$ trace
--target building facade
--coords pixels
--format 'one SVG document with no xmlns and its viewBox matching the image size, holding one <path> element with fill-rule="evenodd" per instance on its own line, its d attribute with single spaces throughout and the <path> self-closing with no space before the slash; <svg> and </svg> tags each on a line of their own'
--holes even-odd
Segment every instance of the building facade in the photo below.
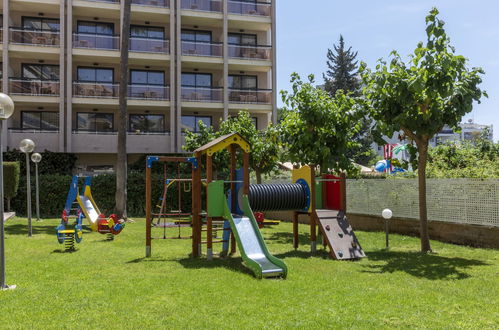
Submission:
<svg viewBox="0 0 499 330">
<path fill-rule="evenodd" d="M 196 131 L 200 120 L 217 129 L 220 121 L 242 110 L 249 110 L 258 128 L 263 128 L 276 119 L 275 0 L 265 2 L 250 0 L 132 0 L 129 56 L 128 119 L 127 151 L 132 161 L 142 154 L 182 152 L 184 130 Z M 81 168 L 114 165 L 116 154 L 119 80 L 120 74 L 120 34 L 123 21 L 124 4 L 118 0 L 0 0 L 2 15 L 1 49 L 2 53 L 1 89 L 14 99 L 16 110 L 3 133 L 4 146 L 17 149 L 21 139 L 29 138 L 36 142 L 37 151 L 71 152 L 78 155 L 78 163 Z"/>
</svg>

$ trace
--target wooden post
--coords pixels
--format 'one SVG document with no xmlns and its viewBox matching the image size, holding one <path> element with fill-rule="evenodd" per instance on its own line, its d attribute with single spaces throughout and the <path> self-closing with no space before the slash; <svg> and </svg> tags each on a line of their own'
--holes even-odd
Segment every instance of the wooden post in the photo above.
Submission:
<svg viewBox="0 0 499 330">
<path fill-rule="evenodd" d="M 193 165 L 192 170 L 192 189 L 191 193 L 192 201 L 192 257 L 199 257 L 201 253 L 201 229 L 202 225 L 201 216 L 201 209 L 202 205 L 201 200 L 201 191 L 202 187 L 201 176 L 201 158 L 199 154 L 195 155 L 197 162 L 197 167 Z"/>
<path fill-rule="evenodd" d="M 310 191 L 311 189 L 311 194 L 310 199 L 311 197 L 310 206 L 311 204 L 310 215 L 310 221 L 311 241 L 311 252 L 316 252 L 317 239 L 316 220 L 316 213 L 315 190 L 315 169 L 316 169 L 315 165 L 311 165 L 311 184 Z"/>
<path fill-rule="evenodd" d="M 245 195 L 249 195 L 249 153 L 245 152 L 243 154 L 243 192 Z"/>
<path fill-rule="evenodd" d="M 207 217 L 207 232 L 206 230 L 207 236 L 207 259 L 212 261 L 213 257 L 213 247 L 212 249 L 213 242 L 212 237 L 213 239 L 212 230 L 212 217 L 208 216 Z M 213 179 L 213 175 L 212 168 L 213 170 L 212 161 L 212 156 L 208 155 L 207 154 L 206 163 L 206 172 L 207 184 L 211 183 Z M 209 208 L 208 201 L 208 190 L 206 194 L 206 198 L 207 212 Z"/>
<path fill-rule="evenodd" d="M 236 146 L 232 144 L 230 148 L 231 160 L 231 173 L 230 177 L 231 183 L 231 211 L 236 214 L 237 206 L 238 193 L 236 190 L 236 172 L 237 168 L 236 151 Z M 236 243 L 235 236 L 231 230 L 230 239 L 230 253 L 231 255 L 236 253 Z"/>
<path fill-rule="evenodd" d="M 147 160 L 146 161 L 146 206 L 145 204 L 146 210 L 146 257 L 150 257 L 151 255 L 151 232 L 152 220 L 151 215 L 152 217 L 151 210 L 151 193 L 152 195 L 151 188 L 151 168 L 149 168 Z"/>
<path fill-rule="evenodd" d="M 341 197 L 340 195 L 341 201 L 341 209 L 346 215 L 347 210 L 346 201 L 346 175 L 345 173 L 341 173 L 340 176 L 340 191 Z"/>
<path fill-rule="evenodd" d="M 295 211 L 294 213 L 293 211 L 293 246 L 295 250 L 297 250 L 299 246 L 299 242 L 298 225 L 298 219 L 299 213 Z"/>
</svg>

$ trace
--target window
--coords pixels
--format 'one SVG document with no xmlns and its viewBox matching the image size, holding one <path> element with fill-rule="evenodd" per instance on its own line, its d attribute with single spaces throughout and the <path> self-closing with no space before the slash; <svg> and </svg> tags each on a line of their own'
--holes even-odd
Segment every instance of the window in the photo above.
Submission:
<svg viewBox="0 0 499 330">
<path fill-rule="evenodd" d="M 59 81 L 59 65 L 37 64 L 22 64 L 22 79 L 44 80 L 48 80 Z"/>
<path fill-rule="evenodd" d="M 31 111 L 21 111 L 21 128 L 24 129 L 47 130 L 52 131 L 57 131 L 59 127 L 59 117 L 58 112 L 45 112 L 37 111 L 39 112 Z"/>
<path fill-rule="evenodd" d="M 154 85 L 163 86 L 165 85 L 164 78 L 164 72 L 160 71 L 150 71 L 134 70 L 130 70 L 130 76 L 131 84 L 136 85 Z"/>
<path fill-rule="evenodd" d="M 184 41 L 194 42 L 207 43 L 211 43 L 212 39 L 212 35 L 210 31 L 187 30 L 186 30 L 184 29 L 181 34 L 181 40 Z"/>
<path fill-rule="evenodd" d="M 77 32 L 80 33 L 100 35 L 113 35 L 114 33 L 114 27 L 113 23 L 94 22 L 84 21 L 78 21 L 77 26 Z"/>
<path fill-rule="evenodd" d="M 114 114 L 104 113 L 77 113 L 77 130 L 82 131 L 108 132 L 112 132 L 114 128 L 114 123 L 113 125 L 114 118 Z"/>
<path fill-rule="evenodd" d="M 185 87 L 211 87 L 212 85 L 212 76 L 211 74 L 199 73 L 182 73 L 182 86 Z"/>
<path fill-rule="evenodd" d="M 156 132 L 160 133 L 165 132 L 164 121 L 164 115 L 144 115 L 134 114 L 129 116 L 129 130 L 132 132 L 138 131 L 143 132 Z"/>
<path fill-rule="evenodd" d="M 251 117 L 251 121 L 252 120 L 254 125 L 257 130 L 258 128 L 258 118 L 256 117 Z"/>
<path fill-rule="evenodd" d="M 60 31 L 60 26 L 59 19 L 48 18 L 36 17 L 22 17 L 22 19 L 23 29 L 32 30 L 55 31 Z"/>
<path fill-rule="evenodd" d="M 181 127 L 182 131 L 187 130 L 193 132 L 199 132 L 199 121 L 201 121 L 207 126 L 211 126 L 212 124 L 212 118 L 209 116 L 182 116 L 181 121 Z"/>
<path fill-rule="evenodd" d="M 85 82 L 113 83 L 114 70 L 111 68 L 102 68 L 82 67 L 78 67 L 77 71 L 77 75 L 78 81 Z"/>
<path fill-rule="evenodd" d="M 160 27 L 143 26 L 135 25 L 131 25 L 130 30 L 130 36 L 133 38 L 140 38 L 155 39 L 159 39 L 163 40 L 165 36 L 164 35 L 164 28 Z"/>
<path fill-rule="evenodd" d="M 228 85 L 230 89 L 250 89 L 255 90 L 258 88 L 257 81 L 257 76 L 237 75 L 229 75 L 228 80 Z"/>
<path fill-rule="evenodd" d="M 228 35 L 228 44 L 233 45 L 245 45 L 256 46 L 257 44 L 257 36 L 254 34 L 231 33 L 230 33 Z"/>
</svg>

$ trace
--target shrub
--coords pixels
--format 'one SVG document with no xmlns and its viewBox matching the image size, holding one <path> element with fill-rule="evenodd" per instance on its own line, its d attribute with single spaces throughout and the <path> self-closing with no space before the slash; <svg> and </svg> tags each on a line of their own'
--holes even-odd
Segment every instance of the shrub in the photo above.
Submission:
<svg viewBox="0 0 499 330">
<path fill-rule="evenodd" d="M 52 174 L 71 175 L 74 168 L 77 158 L 75 154 L 71 153 L 63 153 L 53 152 L 46 150 L 40 153 L 42 156 L 42 161 L 38 165 L 39 170 L 39 174 Z M 26 159 L 25 154 L 16 149 L 8 149 L 4 154 L 4 159 L 7 161 L 12 161 L 19 162 L 20 166 L 20 170 L 23 175 L 26 171 Z"/>
<path fill-rule="evenodd" d="M 4 162 L 3 164 L 4 192 L 4 196 L 7 200 L 7 211 L 10 211 L 10 205 L 11 199 L 15 197 L 18 191 L 19 186 L 20 172 L 20 167 L 19 162 Z"/>
</svg>

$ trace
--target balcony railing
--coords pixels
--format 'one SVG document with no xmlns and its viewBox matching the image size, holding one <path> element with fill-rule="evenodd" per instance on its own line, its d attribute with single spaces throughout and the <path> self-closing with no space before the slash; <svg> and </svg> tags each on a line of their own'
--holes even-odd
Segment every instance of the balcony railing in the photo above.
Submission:
<svg viewBox="0 0 499 330">
<path fill-rule="evenodd" d="M 257 45 L 253 46 L 247 45 L 228 45 L 229 57 L 236 58 L 252 59 L 263 60 L 270 60 L 272 52 L 272 46 L 261 46 Z"/>
<path fill-rule="evenodd" d="M 73 47 L 76 48 L 99 49 L 102 50 L 115 50 L 119 49 L 119 36 L 113 35 L 102 35 L 96 34 L 78 33 L 74 33 L 73 36 Z"/>
<path fill-rule="evenodd" d="M 31 128 L 23 128 L 9 127 L 8 130 L 9 132 L 14 133 L 59 133 L 59 129 L 60 128 L 56 127 L 50 129 L 44 128 L 45 129 Z"/>
<path fill-rule="evenodd" d="M 157 39 L 148 38 L 144 38 L 130 37 L 130 44 L 129 49 L 132 51 L 139 52 L 162 53 L 168 54 L 170 48 L 169 44 L 169 40 Z"/>
<path fill-rule="evenodd" d="M 169 8 L 170 4 L 170 1 L 168 0 L 132 0 L 132 4 L 142 5 L 145 6 L 162 7 Z"/>
<path fill-rule="evenodd" d="M 115 3 L 120 3 L 120 0 L 88 0 L 86 1 L 96 2 L 100 2 Z"/>
<path fill-rule="evenodd" d="M 128 98 L 131 99 L 156 100 L 169 100 L 169 86 L 147 85 L 135 85 L 131 84 L 133 85 L 129 85 L 128 94 Z"/>
<path fill-rule="evenodd" d="M 272 90 L 260 89 L 255 90 L 241 89 L 229 89 L 229 101 L 232 103 L 237 103 L 260 104 L 272 104 Z"/>
<path fill-rule="evenodd" d="M 181 9 L 194 10 L 213 12 L 222 12 L 222 1 L 220 0 L 182 0 L 181 3 Z"/>
<path fill-rule="evenodd" d="M 16 95 L 43 96 L 58 96 L 60 92 L 60 82 L 57 80 L 42 80 L 19 78 L 12 78 L 9 82 L 10 93 Z"/>
<path fill-rule="evenodd" d="M 196 42 L 186 41 L 182 41 L 182 54 L 192 56 L 206 56 L 221 57 L 223 52 L 223 47 L 222 43 Z"/>
<path fill-rule="evenodd" d="M 10 28 L 10 42 L 14 44 L 27 44 L 40 46 L 59 47 L 60 43 L 60 31 L 42 30 L 27 29 L 17 28 Z"/>
<path fill-rule="evenodd" d="M 193 102 L 222 102 L 223 98 L 223 89 L 218 87 L 192 87 L 182 86 L 181 92 L 182 96 L 182 101 Z"/>
<path fill-rule="evenodd" d="M 119 84 L 106 83 L 96 82 L 73 82 L 73 96 L 77 97 L 92 98 L 114 98 L 118 97 L 119 91 Z"/>
<path fill-rule="evenodd" d="M 234 1 L 228 1 L 228 12 L 231 14 L 247 15 L 266 16 L 271 16 L 271 3 L 265 2 L 256 2 Z"/>
</svg>

